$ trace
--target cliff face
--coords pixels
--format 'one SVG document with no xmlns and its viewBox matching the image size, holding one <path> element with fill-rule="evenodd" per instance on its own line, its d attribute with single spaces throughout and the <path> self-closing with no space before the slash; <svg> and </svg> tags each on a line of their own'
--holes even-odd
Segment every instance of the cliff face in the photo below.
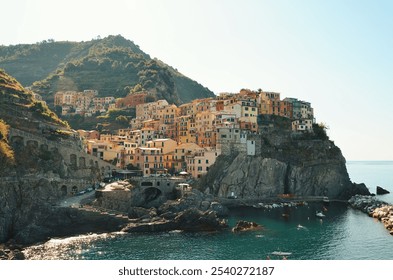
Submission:
<svg viewBox="0 0 393 280">
<path fill-rule="evenodd" d="M 55 203 L 63 196 L 55 182 L 45 179 L 36 179 L 30 180 L 24 179 L 23 181 L 15 182 L 0 182 L 0 243 L 6 242 L 7 240 L 12 239 L 19 244 L 31 244 L 44 241 L 51 237 L 57 236 L 59 237 L 91 232 L 103 232 L 119 230 L 128 222 L 128 219 L 123 219 L 106 215 L 102 215 L 98 212 L 94 212 L 76 208 L 55 207 Z"/>
<path fill-rule="evenodd" d="M 83 231 L 83 225 L 77 224 L 87 220 L 81 219 L 76 219 L 80 214 L 75 213 L 75 209 L 58 208 L 54 206 L 58 200 L 70 194 L 73 188 L 85 188 L 86 184 L 97 179 L 101 172 L 98 165 L 90 161 L 91 157 L 82 152 L 76 138 L 71 135 L 69 129 L 43 104 L 33 99 L 32 95 L 23 88 L 17 81 L 2 70 L 0 70 L 0 244 L 12 238 L 21 243 L 30 243 L 44 240 L 50 236 L 58 236 L 63 235 L 72 230 L 77 233 Z"/>
<path fill-rule="evenodd" d="M 10 238 L 18 238 L 18 233 L 25 231 L 29 228 L 31 229 L 35 228 L 39 220 L 44 220 L 46 216 L 50 213 L 51 204 L 60 197 L 57 186 L 52 182 L 46 179 L 39 179 L 34 178 L 30 180 L 26 178 L 21 178 L 19 181 L 16 177 L 14 180 L 4 180 L 0 182 L 0 207 L 1 211 L 0 220 L 0 243 L 6 241 Z"/>
<path fill-rule="evenodd" d="M 331 198 L 340 198 L 345 199 L 356 193 L 368 193 L 367 187 L 351 183 L 345 165 L 345 159 L 342 155 L 340 150 L 332 141 L 313 139 L 293 139 L 289 132 L 283 131 L 260 135 L 260 146 L 255 156 L 250 156 L 243 152 L 220 156 L 211 168 L 206 176 L 202 178 L 199 184 L 202 189 L 208 188 L 210 193 L 223 197 L 229 197 L 232 193 L 240 198 L 250 199 L 274 197 L 281 194 L 292 194 L 298 196 L 327 196 Z"/>
</svg>

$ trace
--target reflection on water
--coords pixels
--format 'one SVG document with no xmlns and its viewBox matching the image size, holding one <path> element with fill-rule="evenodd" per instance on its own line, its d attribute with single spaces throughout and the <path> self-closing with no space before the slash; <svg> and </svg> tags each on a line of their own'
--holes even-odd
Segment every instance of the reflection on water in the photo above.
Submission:
<svg viewBox="0 0 393 280">
<path fill-rule="evenodd" d="M 78 259 L 85 259 L 84 255 L 88 253 L 92 250 L 98 255 L 103 253 L 96 249 L 98 248 L 95 244 L 98 240 L 103 240 L 110 241 L 108 240 L 113 239 L 122 234 L 123 233 L 105 233 L 103 234 L 91 234 L 65 238 L 52 238 L 47 242 L 41 245 L 32 246 L 24 250 L 25 255 L 27 259 L 38 260 L 55 260 Z"/>
</svg>

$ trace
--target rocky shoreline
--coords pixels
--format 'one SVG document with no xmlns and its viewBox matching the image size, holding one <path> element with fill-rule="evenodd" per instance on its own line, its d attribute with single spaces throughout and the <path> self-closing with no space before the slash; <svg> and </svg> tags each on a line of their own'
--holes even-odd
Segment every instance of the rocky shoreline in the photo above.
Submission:
<svg viewBox="0 0 393 280">
<path fill-rule="evenodd" d="M 16 244 L 14 240 L 9 240 L 8 242 L 4 244 L 0 244 L 0 260 L 24 260 L 25 258 L 24 254 L 23 253 L 23 246 Z"/>
<path fill-rule="evenodd" d="M 226 220 L 222 218 L 228 215 L 228 209 L 218 202 L 214 201 L 213 196 L 204 194 L 197 190 L 193 190 L 184 194 L 182 198 L 175 200 L 168 200 L 160 206 L 156 208 L 153 207 L 149 209 L 138 207 L 131 207 L 128 211 L 128 217 L 134 220 L 121 230 L 124 232 L 153 232 L 177 230 L 190 231 L 217 231 L 228 227 Z"/>
<path fill-rule="evenodd" d="M 367 214 L 371 217 L 375 218 L 382 222 L 391 235 L 393 235 L 393 205 L 377 199 L 375 196 L 371 196 L 355 195 L 348 201 L 351 207 L 355 209 L 359 210 Z"/>
</svg>

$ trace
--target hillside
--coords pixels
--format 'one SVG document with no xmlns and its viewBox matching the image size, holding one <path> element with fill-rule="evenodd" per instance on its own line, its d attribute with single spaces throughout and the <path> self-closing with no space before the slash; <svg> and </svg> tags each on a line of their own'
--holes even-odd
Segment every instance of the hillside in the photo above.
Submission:
<svg viewBox="0 0 393 280">
<path fill-rule="evenodd" d="M 67 183 L 71 182 L 77 188 L 85 188 L 85 182 L 98 181 L 102 170 L 107 164 L 85 153 L 82 148 L 79 140 L 67 126 L 42 102 L 35 100 L 34 96 L 15 79 L 0 69 L 0 213 L 0 244 L 10 239 L 16 240 L 21 243 L 28 243 L 46 240 L 49 236 L 61 236 L 68 233 L 64 228 L 72 229 L 72 234 L 76 234 L 97 231 L 108 230 L 107 222 L 111 223 L 112 219 L 101 220 L 100 215 L 93 216 L 68 208 L 53 207 L 57 201 L 69 193 L 73 187 Z M 4 258 L 4 252 L 0 249 L 0 258 Z M 117 225 L 111 224 L 110 230 Z"/>
<path fill-rule="evenodd" d="M 35 100 L 31 92 L 27 90 L 14 78 L 7 74 L 4 70 L 0 69 L 0 119 L 2 119 L 10 125 L 14 127 L 30 129 L 28 128 L 32 127 L 31 123 L 45 122 L 51 125 L 67 128 L 68 126 L 66 123 L 59 119 L 57 115 L 49 109 L 46 103 Z"/>
<path fill-rule="evenodd" d="M 55 42 L 51 40 L 29 45 L 0 46 L 0 67 L 4 68 L 7 72 L 14 76 L 25 86 L 31 86 L 34 91 L 43 95 L 44 99 L 51 105 L 55 92 L 63 90 L 78 90 L 93 89 L 98 90 L 100 96 L 124 97 L 138 84 L 144 89 L 150 92 L 157 99 L 165 99 L 172 103 L 181 104 L 197 98 L 209 97 L 214 96 L 212 92 L 198 83 L 186 77 L 173 68 L 156 59 L 152 59 L 131 41 L 118 35 L 85 42 Z"/>
<path fill-rule="evenodd" d="M 5 174 L 14 167 L 14 163 L 22 165 L 28 161 L 21 159 L 19 151 L 16 151 L 8 141 L 8 136 L 10 128 L 18 128 L 29 132 L 42 134 L 43 127 L 49 127 L 56 131 L 69 131 L 67 124 L 62 121 L 47 107 L 45 103 L 35 100 L 30 92 L 23 88 L 21 84 L 14 78 L 7 74 L 4 70 L 0 69 L 0 176 Z M 28 158 L 32 158 L 30 154 Z"/>
</svg>

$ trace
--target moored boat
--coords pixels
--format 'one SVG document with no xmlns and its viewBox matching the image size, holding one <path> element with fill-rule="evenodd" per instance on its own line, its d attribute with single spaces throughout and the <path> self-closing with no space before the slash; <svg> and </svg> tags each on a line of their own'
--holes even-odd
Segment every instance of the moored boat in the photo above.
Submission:
<svg viewBox="0 0 393 280">
<path fill-rule="evenodd" d="M 321 211 L 317 211 L 315 215 L 316 215 L 316 217 L 320 218 L 324 218 L 325 216 Z"/>
</svg>

